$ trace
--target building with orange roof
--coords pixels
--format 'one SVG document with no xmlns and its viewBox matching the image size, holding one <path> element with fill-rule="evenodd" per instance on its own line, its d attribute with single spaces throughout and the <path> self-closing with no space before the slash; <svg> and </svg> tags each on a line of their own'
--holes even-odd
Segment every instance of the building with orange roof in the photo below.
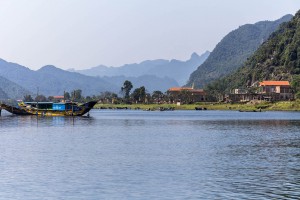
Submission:
<svg viewBox="0 0 300 200">
<path fill-rule="evenodd" d="M 267 81 L 257 82 L 252 85 L 252 88 L 256 88 L 258 89 L 254 92 L 248 92 L 250 91 L 243 89 L 245 90 L 235 89 L 230 95 L 230 99 L 233 101 L 244 101 L 259 100 L 274 101 L 285 100 L 289 100 L 294 99 L 294 95 L 290 85 L 289 81 L 273 81 L 265 80 Z"/>
<path fill-rule="evenodd" d="M 291 87 L 289 81 L 263 81 L 259 83 L 259 93 L 262 94 L 267 95 L 265 96 L 274 100 L 285 100 L 292 99 L 293 97 L 293 95 Z"/>
<path fill-rule="evenodd" d="M 204 90 L 202 89 L 195 89 L 192 87 L 171 87 L 167 92 L 170 97 L 171 101 L 175 102 L 190 103 L 207 101 L 207 96 Z"/>
</svg>

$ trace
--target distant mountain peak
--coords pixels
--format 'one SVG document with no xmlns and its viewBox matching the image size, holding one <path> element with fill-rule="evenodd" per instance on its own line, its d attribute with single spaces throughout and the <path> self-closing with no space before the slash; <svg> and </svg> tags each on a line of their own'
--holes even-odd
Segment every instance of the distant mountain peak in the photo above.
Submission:
<svg viewBox="0 0 300 200">
<path fill-rule="evenodd" d="M 44 66 L 38 70 L 37 71 L 41 72 L 50 71 L 54 71 L 55 69 L 55 71 L 59 70 L 60 71 L 64 71 L 62 69 L 58 68 L 53 65 L 47 65 L 45 66 Z"/>
<path fill-rule="evenodd" d="M 192 54 L 190 59 L 198 59 L 200 56 L 195 52 L 193 53 Z"/>
</svg>

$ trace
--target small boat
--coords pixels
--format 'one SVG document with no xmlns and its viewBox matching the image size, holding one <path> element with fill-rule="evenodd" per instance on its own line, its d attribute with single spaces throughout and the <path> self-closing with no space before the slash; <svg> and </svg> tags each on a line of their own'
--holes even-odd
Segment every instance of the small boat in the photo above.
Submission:
<svg viewBox="0 0 300 200">
<path fill-rule="evenodd" d="M 20 115 L 32 115 L 53 116 L 81 116 L 89 112 L 94 106 L 97 102 L 98 101 L 91 101 L 81 105 L 71 102 L 54 103 L 52 102 L 22 102 L 18 104 L 18 107 L 16 107 L 4 104 L 1 104 L 1 108 L 13 114 Z"/>
<path fill-rule="evenodd" d="M 239 110 L 239 112 L 262 112 L 262 110 L 260 109 L 258 110 Z"/>
<path fill-rule="evenodd" d="M 207 108 L 205 107 L 195 107 L 195 110 L 207 110 Z"/>
</svg>

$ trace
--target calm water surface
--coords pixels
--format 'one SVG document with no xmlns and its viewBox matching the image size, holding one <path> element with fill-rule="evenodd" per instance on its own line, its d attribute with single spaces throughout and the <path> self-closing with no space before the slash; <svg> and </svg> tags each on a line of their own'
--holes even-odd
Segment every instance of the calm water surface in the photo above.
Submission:
<svg viewBox="0 0 300 200">
<path fill-rule="evenodd" d="M 276 112 L 246 113 L 230 111 L 168 111 L 164 112 L 93 110 L 90 118 L 82 117 L 56 117 L 14 116 L 4 112 L 0 118 L 0 199 L 149 199 L 300 199 L 300 112 Z"/>
</svg>

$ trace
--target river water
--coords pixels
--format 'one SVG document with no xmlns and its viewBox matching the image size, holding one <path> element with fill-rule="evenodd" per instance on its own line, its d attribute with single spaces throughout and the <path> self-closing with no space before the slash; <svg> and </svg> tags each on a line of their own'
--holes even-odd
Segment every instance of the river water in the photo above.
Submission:
<svg viewBox="0 0 300 200">
<path fill-rule="evenodd" d="M 264 112 L 258 113 L 230 111 L 165 111 L 103 110 L 92 110 L 89 117 L 53 117 L 15 116 L 3 111 L 0 120 L 0 199 L 85 199 L 243 199 L 300 199 L 300 112 Z"/>
</svg>

